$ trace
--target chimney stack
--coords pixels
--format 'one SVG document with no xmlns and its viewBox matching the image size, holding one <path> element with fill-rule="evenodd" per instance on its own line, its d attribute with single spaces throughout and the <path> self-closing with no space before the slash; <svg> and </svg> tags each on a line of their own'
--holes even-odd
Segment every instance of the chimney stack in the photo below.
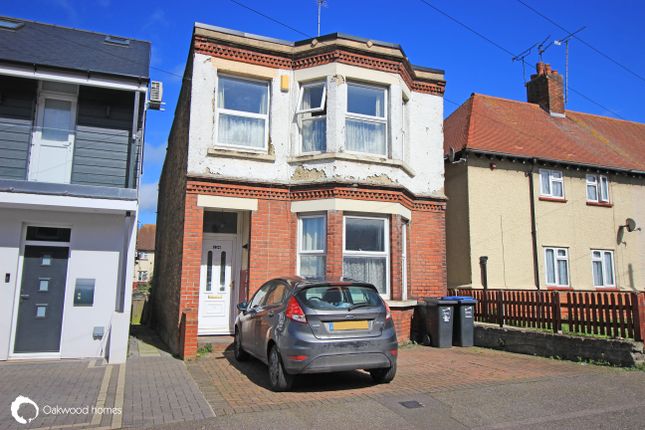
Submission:
<svg viewBox="0 0 645 430">
<path fill-rule="evenodd" d="M 536 65 L 536 74 L 532 75 L 530 81 L 526 83 L 527 93 L 527 102 L 532 103 L 539 104 L 541 108 L 548 112 L 551 116 L 560 117 L 564 117 L 565 113 L 563 84 L 563 80 L 556 70 L 552 70 L 550 65 L 539 61 Z"/>
</svg>

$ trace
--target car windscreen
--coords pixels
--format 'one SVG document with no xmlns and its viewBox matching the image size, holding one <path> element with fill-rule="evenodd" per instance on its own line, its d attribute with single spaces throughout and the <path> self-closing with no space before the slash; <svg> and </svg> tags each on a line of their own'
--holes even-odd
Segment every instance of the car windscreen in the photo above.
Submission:
<svg viewBox="0 0 645 430">
<path fill-rule="evenodd" d="M 320 310 L 334 310 L 347 309 L 359 307 L 376 307 L 381 306 L 382 302 L 378 293 L 374 288 L 358 285 L 346 285 L 341 286 L 333 285 L 316 286 L 308 287 L 297 293 L 297 296 L 304 305 L 310 308 Z"/>
</svg>

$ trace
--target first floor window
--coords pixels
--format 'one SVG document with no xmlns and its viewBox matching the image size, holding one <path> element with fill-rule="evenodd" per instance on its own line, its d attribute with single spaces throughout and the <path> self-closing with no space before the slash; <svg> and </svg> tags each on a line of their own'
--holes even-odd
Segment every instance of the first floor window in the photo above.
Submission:
<svg viewBox="0 0 645 430">
<path fill-rule="evenodd" d="M 586 175 L 587 195 L 587 200 L 593 202 L 600 202 L 609 203 L 608 177 L 602 175 Z"/>
<path fill-rule="evenodd" d="M 599 250 L 592 250 L 592 262 L 593 282 L 595 287 L 615 287 L 614 268 L 613 251 Z"/>
<path fill-rule="evenodd" d="M 310 216 L 300 216 L 299 221 L 299 275 L 305 278 L 318 279 L 324 279 L 326 271 L 326 256 L 325 252 L 326 246 L 326 217 L 323 215 L 312 215 Z"/>
<path fill-rule="evenodd" d="M 565 248 L 557 248 L 547 247 L 545 249 L 546 271 L 546 284 L 553 286 L 569 286 L 568 250 Z"/>
<path fill-rule="evenodd" d="M 375 285 L 381 295 L 389 297 L 389 226 L 387 218 L 381 218 L 346 216 L 344 220 L 343 272 L 343 276 L 357 281 L 367 282 Z"/>
<path fill-rule="evenodd" d="M 302 142 L 302 153 L 315 152 L 324 152 L 326 149 L 326 86 L 325 82 L 317 82 L 302 85 L 299 100 L 297 113 L 301 120 Z"/>
<path fill-rule="evenodd" d="M 268 141 L 268 118 L 269 96 L 269 84 L 266 82 L 235 78 L 226 76 L 219 76 L 218 80 L 217 99 L 218 121 L 217 141 L 219 145 L 255 149 L 266 149 Z"/>
<path fill-rule="evenodd" d="M 554 170 L 540 169 L 540 194 L 541 196 L 557 198 L 564 198 L 564 194 L 563 177 L 561 171 Z"/>
<path fill-rule="evenodd" d="M 379 155 L 387 155 L 387 104 L 386 89 L 377 87 L 354 83 L 347 83 L 347 96 L 346 127 L 345 131 L 346 135 L 345 146 L 346 150 Z"/>
</svg>

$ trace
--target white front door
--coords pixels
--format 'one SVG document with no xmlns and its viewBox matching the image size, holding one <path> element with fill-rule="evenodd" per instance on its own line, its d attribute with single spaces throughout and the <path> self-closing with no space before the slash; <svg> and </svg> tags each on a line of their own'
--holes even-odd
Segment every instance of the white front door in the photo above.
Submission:
<svg viewBox="0 0 645 430">
<path fill-rule="evenodd" d="M 76 110 L 76 100 L 72 97 L 43 95 L 39 96 L 37 126 L 33 135 L 33 144 L 29 170 L 29 179 L 34 181 L 58 183 L 69 183 L 71 178 Z"/>
<path fill-rule="evenodd" d="M 233 251 L 234 239 L 204 239 L 200 281 L 200 293 L 198 317 L 198 335 L 223 334 L 231 334 L 230 320 L 231 310 L 231 299 L 234 288 L 233 269 L 234 258 Z"/>
</svg>

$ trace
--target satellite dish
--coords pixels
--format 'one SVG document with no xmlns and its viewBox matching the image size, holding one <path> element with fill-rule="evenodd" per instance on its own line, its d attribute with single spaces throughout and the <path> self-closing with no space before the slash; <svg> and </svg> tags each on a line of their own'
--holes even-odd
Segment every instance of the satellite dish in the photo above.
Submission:
<svg viewBox="0 0 645 430">
<path fill-rule="evenodd" d="M 627 218 L 626 221 L 625 227 L 626 227 L 628 232 L 633 232 L 635 229 L 636 231 L 636 224 L 635 220 L 631 218 Z"/>
<path fill-rule="evenodd" d="M 448 158 L 451 163 L 455 161 L 455 158 L 456 154 L 454 148 L 450 147 L 449 150 Z"/>
</svg>

